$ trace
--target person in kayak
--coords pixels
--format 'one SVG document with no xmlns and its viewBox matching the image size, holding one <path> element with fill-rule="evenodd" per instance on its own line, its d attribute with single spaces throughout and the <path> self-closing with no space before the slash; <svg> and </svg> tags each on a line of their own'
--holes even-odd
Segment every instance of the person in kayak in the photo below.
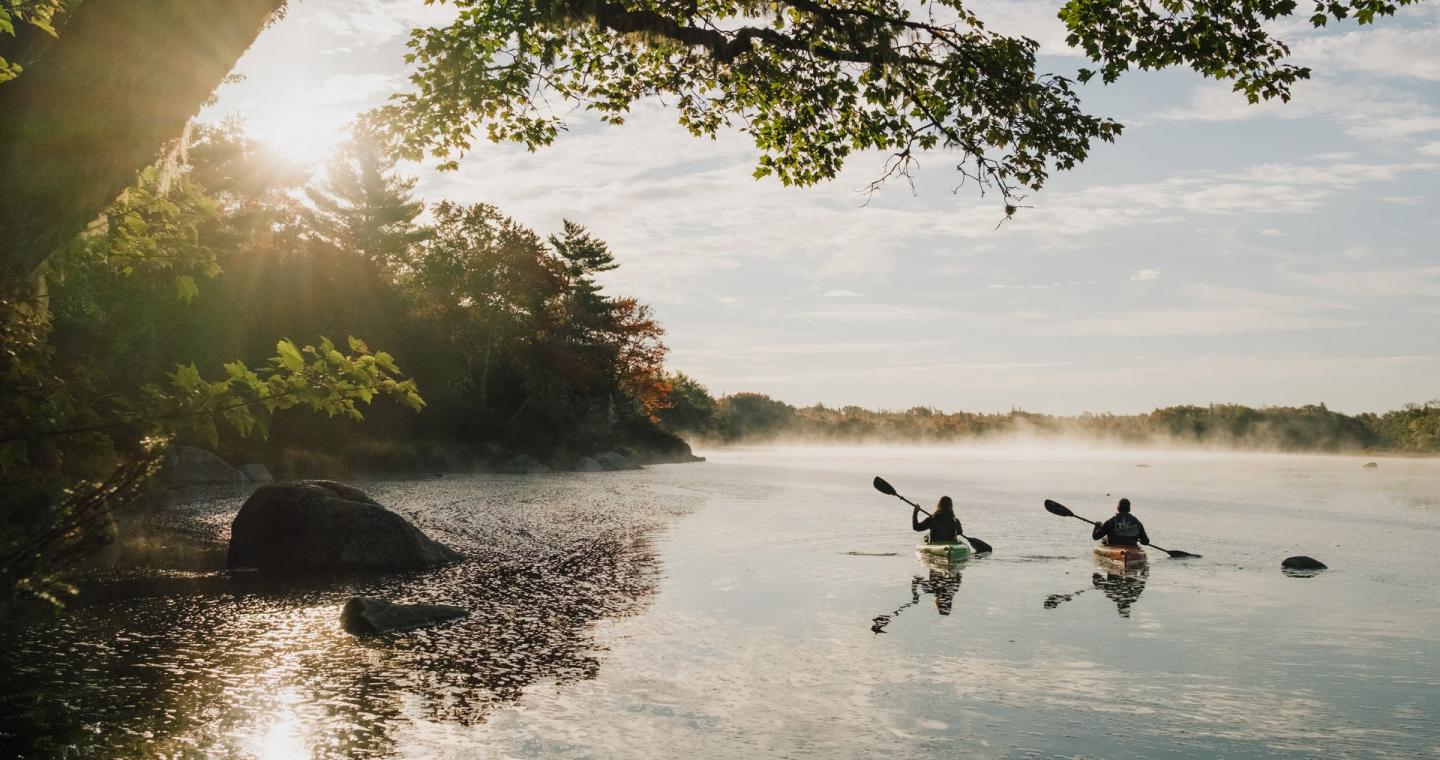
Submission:
<svg viewBox="0 0 1440 760">
<path fill-rule="evenodd" d="M 1135 546 L 1141 544 L 1149 544 L 1149 540 L 1142 523 L 1131 514 L 1131 505 L 1128 498 L 1121 498 L 1116 505 L 1117 513 L 1113 517 L 1101 524 L 1096 525 L 1092 532 L 1092 539 L 1101 540 L 1108 545 Z"/>
<path fill-rule="evenodd" d="M 920 518 L 921 511 L 919 506 L 915 506 L 912 512 L 912 527 L 915 532 L 929 530 L 928 543 L 955 543 L 963 531 L 962 525 L 954 513 L 952 499 L 948 496 L 943 496 L 938 500 L 934 513 L 922 520 Z"/>
</svg>

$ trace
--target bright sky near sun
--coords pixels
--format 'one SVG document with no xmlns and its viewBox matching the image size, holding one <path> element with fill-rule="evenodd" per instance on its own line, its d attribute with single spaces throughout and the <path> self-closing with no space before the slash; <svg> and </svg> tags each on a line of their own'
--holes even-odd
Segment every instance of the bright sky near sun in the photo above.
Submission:
<svg viewBox="0 0 1440 760">
<path fill-rule="evenodd" d="M 857 190 L 880 174 L 884 155 L 855 155 L 837 181 L 802 190 L 751 178 L 756 153 L 743 135 L 694 140 L 658 102 L 637 110 L 623 127 L 604 127 L 578 111 L 568 134 L 534 154 L 515 146 L 481 145 L 455 173 L 415 167 L 424 199 L 491 203 L 546 235 L 568 217 L 609 241 L 623 265 L 607 279 L 609 289 L 652 303 L 668 332 L 672 367 L 697 377 L 716 394 L 756 390 L 793 403 L 952 410 L 1137 411 L 1178 403 L 1325 404 L 1350 413 L 1440 399 L 1440 3 L 1429 1 L 1360 31 L 1350 24 L 1318 33 L 1297 24 L 1287 29 L 1296 62 L 1316 70 L 1291 103 L 1251 107 L 1227 87 L 1186 72 L 1134 73 L 1117 85 L 1082 90 L 1089 111 L 1118 118 L 1128 127 L 1116 145 L 1097 147 L 1083 167 L 1059 175 L 1013 220 L 998 227 L 1000 205 L 957 183 L 951 155 L 924 156 L 915 189 L 895 182 L 866 202 Z M 412 25 L 444 22 L 453 10 L 415 0 L 303 0 L 261 37 L 237 68 L 246 80 L 225 86 L 203 119 L 240 114 L 252 134 L 297 159 L 313 160 L 340 139 L 348 120 L 405 86 L 404 42 Z M 995 30 L 1027 34 L 1042 44 L 1042 70 L 1073 74 L 1084 60 L 1065 47 L 1055 1 L 989 0 L 971 6 Z"/>
</svg>

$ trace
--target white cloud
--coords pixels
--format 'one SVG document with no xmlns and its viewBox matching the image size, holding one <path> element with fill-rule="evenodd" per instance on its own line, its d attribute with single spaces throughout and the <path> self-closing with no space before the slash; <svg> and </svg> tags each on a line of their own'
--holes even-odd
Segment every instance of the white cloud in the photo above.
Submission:
<svg viewBox="0 0 1440 760">
<path fill-rule="evenodd" d="M 1084 281 L 1074 281 L 1043 283 L 1019 284 L 991 284 L 986 287 L 991 290 L 1051 290 L 1069 286 L 1088 285 L 1094 284 L 1094 280 L 1088 280 Z"/>
<path fill-rule="evenodd" d="M 1395 140 L 1404 139 L 1440 129 L 1440 112 L 1433 101 L 1419 100 L 1410 93 L 1383 85 L 1365 84 L 1329 78 L 1296 83 L 1292 91 L 1292 101 L 1285 103 L 1274 100 L 1251 104 L 1224 83 L 1207 82 L 1193 88 L 1190 102 L 1184 106 L 1165 109 L 1153 115 L 1156 119 L 1180 121 L 1234 121 L 1258 119 L 1325 119 L 1339 124 L 1352 136 L 1364 139 Z M 1316 155 L 1321 160 L 1355 154 L 1343 152 Z"/>
<path fill-rule="evenodd" d="M 1406 28 L 1378 26 L 1344 33 L 1310 37 L 1292 42 L 1293 59 L 1299 63 L 1332 69 L 1360 71 L 1387 76 L 1404 76 L 1430 81 L 1440 81 L 1440 27 Z"/>
<path fill-rule="evenodd" d="M 444 3 L 423 3 L 412 0 L 347 0 L 342 3 L 304 3 L 292 8 L 287 22 L 317 25 L 329 33 L 353 44 L 364 46 L 378 45 L 407 35 L 415 27 L 448 24 L 457 16 L 457 9 Z"/>
<path fill-rule="evenodd" d="M 1145 309 L 1100 316 L 1070 316 L 1062 318 L 1051 315 L 1022 324 L 1020 331 L 1024 335 L 1096 338 L 1126 338 L 1180 336 L 1221 336 L 1260 332 L 1285 332 L 1344 327 L 1352 323 L 1340 319 L 1300 314 L 1279 313 L 1271 309 L 1234 307 L 1230 308 L 1187 308 Z"/>
<path fill-rule="evenodd" d="M 1161 270 L 1157 268 L 1142 268 L 1134 272 L 1129 279 L 1132 281 L 1149 281 L 1158 280 L 1161 276 Z"/>
<path fill-rule="evenodd" d="M 1377 201 L 1393 205 L 1417 206 L 1425 204 L 1428 200 L 1428 197 L 1423 195 L 1390 195 L 1377 197 Z"/>
<path fill-rule="evenodd" d="M 1440 265 L 1404 268 L 1337 269 L 1318 271 L 1286 271 L 1287 276 L 1295 282 L 1326 292 L 1342 296 L 1388 299 L 1399 297 L 1417 297 L 1440 298 Z"/>
<path fill-rule="evenodd" d="M 1040 54 L 1052 56 L 1079 56 L 1082 52 L 1067 45 L 1065 41 L 1067 30 L 1057 16 L 1063 3 L 1052 0 L 975 0 L 966 4 L 966 9 L 974 13 L 984 21 L 987 30 L 1005 35 L 1029 37 L 1040 44 Z"/>
<path fill-rule="evenodd" d="M 355 106 L 351 112 L 357 113 L 372 105 L 377 105 L 404 84 L 404 77 L 398 74 L 366 73 L 361 74 L 341 73 L 326 77 L 315 91 L 305 93 L 305 98 L 313 107 L 326 106 Z"/>
<path fill-rule="evenodd" d="M 855 291 L 840 289 L 832 289 L 822 294 L 821 297 L 826 298 L 851 298 L 858 297 L 861 295 Z"/>
</svg>

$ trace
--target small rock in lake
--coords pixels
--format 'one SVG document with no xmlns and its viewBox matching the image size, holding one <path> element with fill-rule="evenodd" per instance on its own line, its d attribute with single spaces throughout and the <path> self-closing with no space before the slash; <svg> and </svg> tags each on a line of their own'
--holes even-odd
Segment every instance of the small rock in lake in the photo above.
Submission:
<svg viewBox="0 0 1440 760">
<path fill-rule="evenodd" d="M 357 635 L 376 634 L 411 629 L 468 617 L 469 613 L 464 609 L 449 605 L 422 604 L 408 605 L 395 604 L 381 599 L 368 597 L 352 597 L 342 608 L 340 619 L 343 630 Z"/>
<path fill-rule="evenodd" d="M 1362 468 L 1378 468 L 1378 462 L 1368 462 L 1362 465 Z"/>
<path fill-rule="evenodd" d="M 1299 555 L 1286 558 L 1282 562 L 1282 569 L 1288 571 L 1299 571 L 1303 572 L 1324 570 L 1328 567 L 1323 563 L 1313 558 L 1307 556 Z"/>
<path fill-rule="evenodd" d="M 505 473 L 516 474 L 535 474 L 551 472 L 551 468 L 533 457 L 528 455 L 521 454 L 513 457 L 501 466 L 500 471 Z"/>
<path fill-rule="evenodd" d="M 263 485 L 273 483 L 275 479 L 264 465 L 259 463 L 250 463 L 242 465 L 239 469 L 248 479 L 252 483 Z"/>
<path fill-rule="evenodd" d="M 606 468 L 593 458 L 586 456 L 582 456 L 575 464 L 574 471 L 579 472 L 604 472 Z"/>
<path fill-rule="evenodd" d="M 595 460 L 608 471 L 631 470 L 637 470 L 642 469 L 640 465 L 633 462 L 621 454 L 612 451 L 607 451 L 594 455 Z"/>
<path fill-rule="evenodd" d="M 158 477 L 161 483 L 173 488 L 183 488 L 189 486 L 245 486 L 250 482 L 245 473 L 229 465 L 213 452 L 191 446 L 174 446 L 166 451 Z"/>
</svg>

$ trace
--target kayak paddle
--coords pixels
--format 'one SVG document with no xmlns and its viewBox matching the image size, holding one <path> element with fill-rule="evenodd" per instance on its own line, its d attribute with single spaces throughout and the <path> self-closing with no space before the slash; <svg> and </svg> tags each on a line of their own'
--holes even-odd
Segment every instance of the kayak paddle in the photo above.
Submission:
<svg viewBox="0 0 1440 760">
<path fill-rule="evenodd" d="M 1074 517 L 1092 525 L 1100 525 L 1096 522 L 1076 515 L 1064 505 L 1049 499 L 1044 500 L 1044 506 L 1047 511 L 1058 516 Z M 1200 558 L 1201 555 L 1194 554 L 1178 550 L 1168 550 L 1153 544 L 1146 543 L 1145 545 L 1166 553 L 1173 558 Z"/>
<path fill-rule="evenodd" d="M 873 481 L 874 488 L 882 493 L 896 497 L 910 505 L 928 517 L 932 514 L 898 493 L 892 485 L 877 475 Z M 967 540 L 977 554 L 992 553 L 993 549 L 989 544 L 977 538 L 966 536 L 960 532 L 961 537 Z"/>
</svg>

